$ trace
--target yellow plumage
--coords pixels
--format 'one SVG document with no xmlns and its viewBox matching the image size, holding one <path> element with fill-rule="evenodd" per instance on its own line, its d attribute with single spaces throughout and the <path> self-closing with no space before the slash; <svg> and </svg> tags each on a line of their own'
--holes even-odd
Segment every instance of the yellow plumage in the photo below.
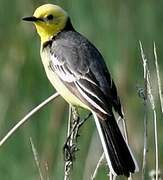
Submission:
<svg viewBox="0 0 163 180">
<path fill-rule="evenodd" d="M 36 9 L 33 16 L 37 18 L 39 18 L 46 19 L 49 14 L 54 14 L 54 18 L 57 20 L 53 23 L 41 21 L 34 22 L 34 23 L 36 27 L 37 31 L 41 38 L 41 42 L 42 44 L 47 41 L 54 36 L 62 29 L 63 29 L 67 20 L 68 15 L 67 14 L 63 9 L 58 6 L 50 4 L 46 4 L 46 5 L 41 6 Z"/>
</svg>

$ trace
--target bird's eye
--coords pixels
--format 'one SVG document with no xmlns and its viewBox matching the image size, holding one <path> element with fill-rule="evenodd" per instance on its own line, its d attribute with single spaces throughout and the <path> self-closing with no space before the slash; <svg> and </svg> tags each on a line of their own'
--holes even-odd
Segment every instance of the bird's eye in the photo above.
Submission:
<svg viewBox="0 0 163 180">
<path fill-rule="evenodd" d="M 49 20 L 51 20 L 55 17 L 54 16 L 50 14 L 50 15 L 47 16 L 48 21 Z"/>
</svg>

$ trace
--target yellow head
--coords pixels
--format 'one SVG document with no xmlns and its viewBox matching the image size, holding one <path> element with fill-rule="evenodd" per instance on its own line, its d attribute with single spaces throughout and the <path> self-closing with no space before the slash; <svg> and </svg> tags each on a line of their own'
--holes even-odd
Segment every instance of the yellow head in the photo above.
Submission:
<svg viewBox="0 0 163 180">
<path fill-rule="evenodd" d="M 22 18 L 24 19 L 22 20 L 30 21 L 34 23 L 36 27 L 37 31 L 41 38 L 41 42 L 43 43 L 47 41 L 57 34 L 59 32 L 65 27 L 68 17 L 67 13 L 60 7 L 56 5 L 50 4 L 46 4 L 37 8 L 34 13 L 33 16 L 29 17 Z"/>
</svg>

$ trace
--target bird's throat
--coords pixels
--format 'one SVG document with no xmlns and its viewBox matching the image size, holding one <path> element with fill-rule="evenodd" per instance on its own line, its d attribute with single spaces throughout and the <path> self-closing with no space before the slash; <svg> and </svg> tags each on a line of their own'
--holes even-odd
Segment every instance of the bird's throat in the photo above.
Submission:
<svg viewBox="0 0 163 180">
<path fill-rule="evenodd" d="M 37 25 L 36 24 L 36 28 L 37 32 L 39 35 L 41 39 L 41 44 L 43 44 L 48 41 L 52 39 L 52 37 L 57 35 L 58 31 L 58 29 L 54 30 L 54 29 L 44 27 Z"/>
</svg>

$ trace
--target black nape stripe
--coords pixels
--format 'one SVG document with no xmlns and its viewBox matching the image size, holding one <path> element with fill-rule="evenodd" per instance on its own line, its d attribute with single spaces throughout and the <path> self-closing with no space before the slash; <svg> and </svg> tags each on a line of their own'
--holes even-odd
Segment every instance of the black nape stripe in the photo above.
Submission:
<svg viewBox="0 0 163 180">
<path fill-rule="evenodd" d="M 53 41 L 51 40 L 44 42 L 42 48 L 43 46 L 42 50 L 48 46 L 51 46 Z"/>
<path fill-rule="evenodd" d="M 67 30 L 75 31 L 74 27 L 73 27 L 69 16 L 66 23 L 66 24 L 63 30 L 61 31 L 69 31 Z"/>
</svg>

